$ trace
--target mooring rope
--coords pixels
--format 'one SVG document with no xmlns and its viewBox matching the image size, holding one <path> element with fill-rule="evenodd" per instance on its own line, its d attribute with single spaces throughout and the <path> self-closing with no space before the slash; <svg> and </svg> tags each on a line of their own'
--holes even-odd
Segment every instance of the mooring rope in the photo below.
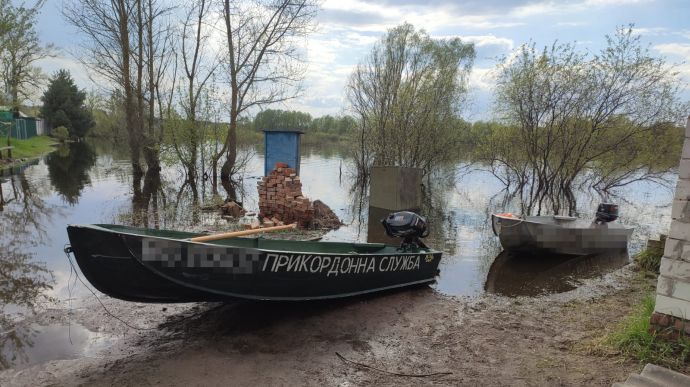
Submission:
<svg viewBox="0 0 690 387">
<path fill-rule="evenodd" d="M 138 327 L 130 324 L 126 321 L 112 313 L 108 309 L 94 291 L 81 279 L 71 258 L 70 254 L 72 251 L 71 246 L 66 244 L 64 250 L 72 271 L 74 271 L 76 278 L 96 299 L 107 314 L 131 329 L 144 331 L 155 330 L 159 329 L 159 327 Z M 204 311 L 198 312 L 166 324 L 173 325 L 202 314 L 210 312 L 225 306 L 225 304 L 223 303 L 215 307 Z M 71 311 L 71 291 L 68 283 L 68 290 L 70 294 L 70 313 Z"/>
</svg>

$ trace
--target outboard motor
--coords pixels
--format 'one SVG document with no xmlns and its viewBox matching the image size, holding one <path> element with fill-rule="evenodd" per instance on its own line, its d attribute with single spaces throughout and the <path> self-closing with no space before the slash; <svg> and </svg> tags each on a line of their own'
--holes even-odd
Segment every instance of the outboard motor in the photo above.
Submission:
<svg viewBox="0 0 690 387">
<path fill-rule="evenodd" d="M 596 214 L 596 223 L 600 224 L 609 222 L 614 221 L 619 217 L 618 205 L 609 203 L 601 203 L 598 207 Z"/>
<path fill-rule="evenodd" d="M 401 250 L 405 251 L 412 248 L 428 248 L 420 239 L 428 236 L 429 232 L 427 225 L 426 219 L 415 213 L 407 211 L 391 213 L 387 218 L 382 219 L 381 222 L 387 235 L 391 237 L 398 237 L 403 239 L 400 246 Z"/>
</svg>

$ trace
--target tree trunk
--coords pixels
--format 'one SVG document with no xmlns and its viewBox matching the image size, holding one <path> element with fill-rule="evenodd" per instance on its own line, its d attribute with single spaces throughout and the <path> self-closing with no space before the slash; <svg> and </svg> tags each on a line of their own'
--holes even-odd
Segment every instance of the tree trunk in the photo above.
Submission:
<svg viewBox="0 0 690 387">
<path fill-rule="evenodd" d="M 236 162 L 237 152 L 237 136 L 236 131 L 237 125 L 236 114 L 231 114 L 231 120 L 227 137 L 226 139 L 227 149 L 226 153 L 227 157 L 221 169 L 221 182 L 225 183 L 230 181 L 230 177 Z"/>
<path fill-rule="evenodd" d="M 130 150 L 130 159 L 134 178 L 141 178 L 143 171 L 140 160 L 141 150 L 141 143 L 137 129 L 136 131 L 137 123 L 136 110 L 134 105 L 132 85 L 130 73 L 130 54 L 129 31 L 129 23 L 127 7 L 124 1 L 120 0 L 118 10 L 119 14 L 119 42 L 122 52 L 122 61 L 123 85 L 125 96 L 125 106 L 126 124 L 128 136 L 128 142 Z"/>
<path fill-rule="evenodd" d="M 148 0 L 148 13 L 146 21 L 146 35 L 148 47 L 147 57 L 148 61 L 147 70 L 149 74 L 149 97 L 148 106 L 147 129 L 147 138 L 145 150 L 145 157 L 148 168 L 157 171 L 161 171 L 159 156 L 159 148 L 156 141 L 155 128 L 155 99 L 154 95 L 156 86 L 156 82 L 154 74 L 154 63 L 155 59 L 153 35 L 153 26 L 154 20 L 152 4 L 151 0 Z M 143 100 L 143 92 L 141 97 Z"/>
</svg>

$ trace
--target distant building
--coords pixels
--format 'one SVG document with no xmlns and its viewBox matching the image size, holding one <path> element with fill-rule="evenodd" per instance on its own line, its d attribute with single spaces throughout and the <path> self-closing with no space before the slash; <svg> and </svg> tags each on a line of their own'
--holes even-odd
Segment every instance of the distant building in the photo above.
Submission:
<svg viewBox="0 0 690 387">
<path fill-rule="evenodd" d="M 20 111 L 16 118 L 12 108 L 8 106 L 0 106 L 0 137 L 7 137 L 9 129 L 11 131 L 10 136 L 17 139 L 27 139 L 39 135 L 45 134 L 43 119 L 36 117 L 31 117 L 25 114 Z"/>
</svg>

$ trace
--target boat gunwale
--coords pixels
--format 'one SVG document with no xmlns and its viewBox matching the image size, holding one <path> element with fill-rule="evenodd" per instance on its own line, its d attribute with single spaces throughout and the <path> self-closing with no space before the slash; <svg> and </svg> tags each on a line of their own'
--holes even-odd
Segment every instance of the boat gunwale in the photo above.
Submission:
<svg viewBox="0 0 690 387">
<path fill-rule="evenodd" d="M 333 252 L 308 251 L 270 249 L 254 247 L 237 246 L 213 243 L 199 242 L 168 237 L 144 235 L 130 232 L 118 231 L 99 226 L 95 224 L 69 224 L 68 227 L 92 229 L 103 232 L 122 235 L 126 235 L 138 238 L 152 238 L 172 241 L 180 243 L 185 243 L 205 246 L 234 248 L 259 251 L 269 253 L 315 254 L 322 255 L 347 255 L 351 256 L 355 255 L 370 256 L 390 256 L 392 252 L 401 255 L 443 254 L 442 252 L 431 248 L 421 249 L 417 252 L 403 251 L 398 251 L 398 247 L 386 244 L 359 243 L 349 242 L 332 242 L 326 241 L 320 242 L 302 241 L 284 240 L 288 242 L 299 243 L 341 244 L 350 245 L 360 244 L 361 245 L 380 245 L 383 247 L 379 250 L 396 249 L 393 251 L 362 253 L 353 251 Z M 180 232 L 173 230 L 162 230 L 165 231 Z M 130 227 L 128 226 L 119 226 L 122 227 Z"/>
<path fill-rule="evenodd" d="M 536 221 L 537 216 L 532 217 L 533 219 L 526 218 L 512 217 L 506 216 L 499 214 L 492 214 L 492 216 L 497 218 L 515 221 L 518 224 L 513 224 L 506 227 L 510 228 L 518 225 L 524 223 L 542 226 L 548 226 L 560 229 L 567 230 L 581 230 L 596 229 L 591 227 L 568 227 L 561 224 L 553 223 L 547 223 Z M 624 225 L 621 223 L 612 223 L 620 227 L 612 227 L 607 229 L 614 229 L 630 231 L 630 232 L 634 231 L 635 227 L 631 227 Z M 546 219 L 554 217 L 552 216 L 539 216 L 539 218 L 543 218 Z"/>
</svg>

